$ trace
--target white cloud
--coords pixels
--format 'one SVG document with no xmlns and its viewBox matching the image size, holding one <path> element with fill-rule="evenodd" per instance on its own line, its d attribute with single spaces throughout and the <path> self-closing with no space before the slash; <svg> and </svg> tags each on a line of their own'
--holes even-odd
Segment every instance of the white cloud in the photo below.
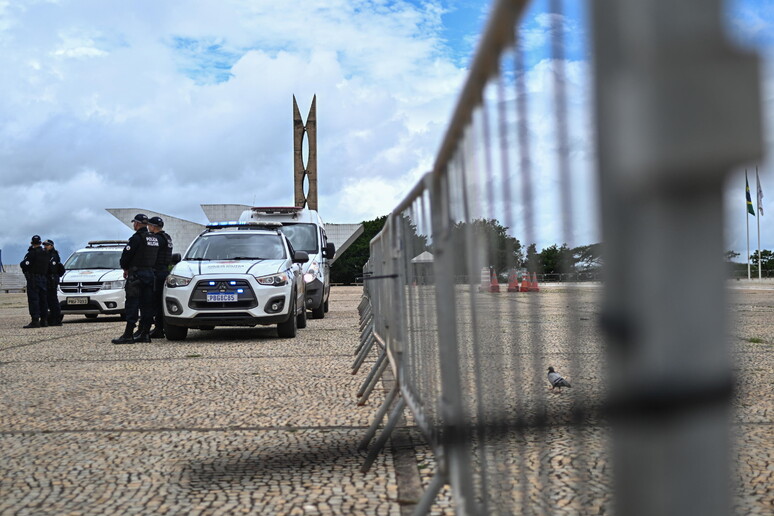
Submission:
<svg viewBox="0 0 774 516">
<path fill-rule="evenodd" d="M 317 94 L 320 200 L 326 219 L 353 222 L 386 214 L 425 169 L 429 167 L 465 74 L 448 54 L 441 38 L 441 8 L 436 4 L 358 0 L 316 1 L 299 4 L 246 0 L 109 3 L 98 0 L 75 0 L 67 3 L 0 0 L 0 115 L 0 167 L 3 176 L 0 197 L 20 201 L 0 204 L 0 221 L 9 230 L 0 235 L 0 248 L 24 249 L 31 234 L 38 233 L 77 244 L 94 237 L 110 238 L 126 230 L 103 210 L 107 207 L 141 206 L 193 220 L 202 219 L 199 203 L 292 203 L 292 94 L 296 95 L 305 117 L 312 95 Z"/>
</svg>

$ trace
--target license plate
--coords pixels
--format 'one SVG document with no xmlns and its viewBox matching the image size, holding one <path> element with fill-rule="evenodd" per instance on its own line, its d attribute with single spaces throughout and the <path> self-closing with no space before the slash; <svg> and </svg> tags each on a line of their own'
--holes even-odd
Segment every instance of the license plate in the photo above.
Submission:
<svg viewBox="0 0 774 516">
<path fill-rule="evenodd" d="M 83 305 L 88 304 L 90 298 L 86 297 L 68 297 L 67 300 L 67 304 L 70 305 Z"/>
<path fill-rule="evenodd" d="M 207 293 L 207 302 L 236 302 L 238 301 L 236 293 Z"/>
</svg>

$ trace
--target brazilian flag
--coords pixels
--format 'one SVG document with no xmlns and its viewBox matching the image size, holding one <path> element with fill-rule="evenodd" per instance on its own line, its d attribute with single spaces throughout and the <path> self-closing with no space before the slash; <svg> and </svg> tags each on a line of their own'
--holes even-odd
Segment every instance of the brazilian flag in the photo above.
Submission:
<svg viewBox="0 0 774 516">
<path fill-rule="evenodd" d="M 751 197 L 750 190 L 747 178 L 747 174 L 745 174 L 746 190 L 746 195 L 747 209 L 748 213 L 754 216 L 755 216 L 755 211 L 752 202 Z"/>
</svg>

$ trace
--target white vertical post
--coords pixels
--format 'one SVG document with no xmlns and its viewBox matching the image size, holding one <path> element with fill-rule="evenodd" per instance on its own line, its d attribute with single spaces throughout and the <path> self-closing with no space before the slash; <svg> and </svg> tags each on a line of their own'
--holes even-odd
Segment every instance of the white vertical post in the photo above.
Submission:
<svg viewBox="0 0 774 516">
<path fill-rule="evenodd" d="M 757 234 L 757 241 L 758 271 L 758 279 L 761 280 L 762 276 L 762 260 L 761 255 L 760 232 L 760 220 L 762 213 L 760 207 L 760 202 L 758 194 L 760 190 L 760 181 L 758 173 L 758 168 L 756 165 L 756 192 Z"/>
</svg>

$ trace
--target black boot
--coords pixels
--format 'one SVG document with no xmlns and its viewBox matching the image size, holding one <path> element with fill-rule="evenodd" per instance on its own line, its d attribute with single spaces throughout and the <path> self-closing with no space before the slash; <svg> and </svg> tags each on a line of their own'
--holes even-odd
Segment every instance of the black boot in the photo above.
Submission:
<svg viewBox="0 0 774 516">
<path fill-rule="evenodd" d="M 151 338 L 149 332 L 149 326 L 148 328 L 142 327 L 144 328 L 141 328 L 138 336 L 134 337 L 134 339 L 133 339 L 135 343 L 149 343 L 151 342 Z"/>
<path fill-rule="evenodd" d="M 30 323 L 26 324 L 28 325 L 23 326 L 23 328 L 39 328 L 41 327 L 39 318 L 32 318 Z"/>
<path fill-rule="evenodd" d="M 142 330 L 139 326 L 137 330 L 137 331 L 133 333 L 132 338 L 136 340 L 137 339 L 139 338 L 142 333 Z"/>
<path fill-rule="evenodd" d="M 49 322 L 49 326 L 62 326 L 62 316 L 51 316 Z"/>
<path fill-rule="evenodd" d="M 114 344 L 130 344 L 134 342 L 132 333 L 134 329 L 134 324 L 130 323 L 126 323 L 126 327 L 124 333 L 119 337 L 110 341 Z"/>
<path fill-rule="evenodd" d="M 49 325 L 48 321 L 47 316 L 45 316 L 40 318 L 40 326 L 43 327 L 48 327 Z"/>
<path fill-rule="evenodd" d="M 151 338 L 165 338 L 165 335 L 163 327 L 157 324 L 154 328 L 150 335 Z"/>
</svg>

